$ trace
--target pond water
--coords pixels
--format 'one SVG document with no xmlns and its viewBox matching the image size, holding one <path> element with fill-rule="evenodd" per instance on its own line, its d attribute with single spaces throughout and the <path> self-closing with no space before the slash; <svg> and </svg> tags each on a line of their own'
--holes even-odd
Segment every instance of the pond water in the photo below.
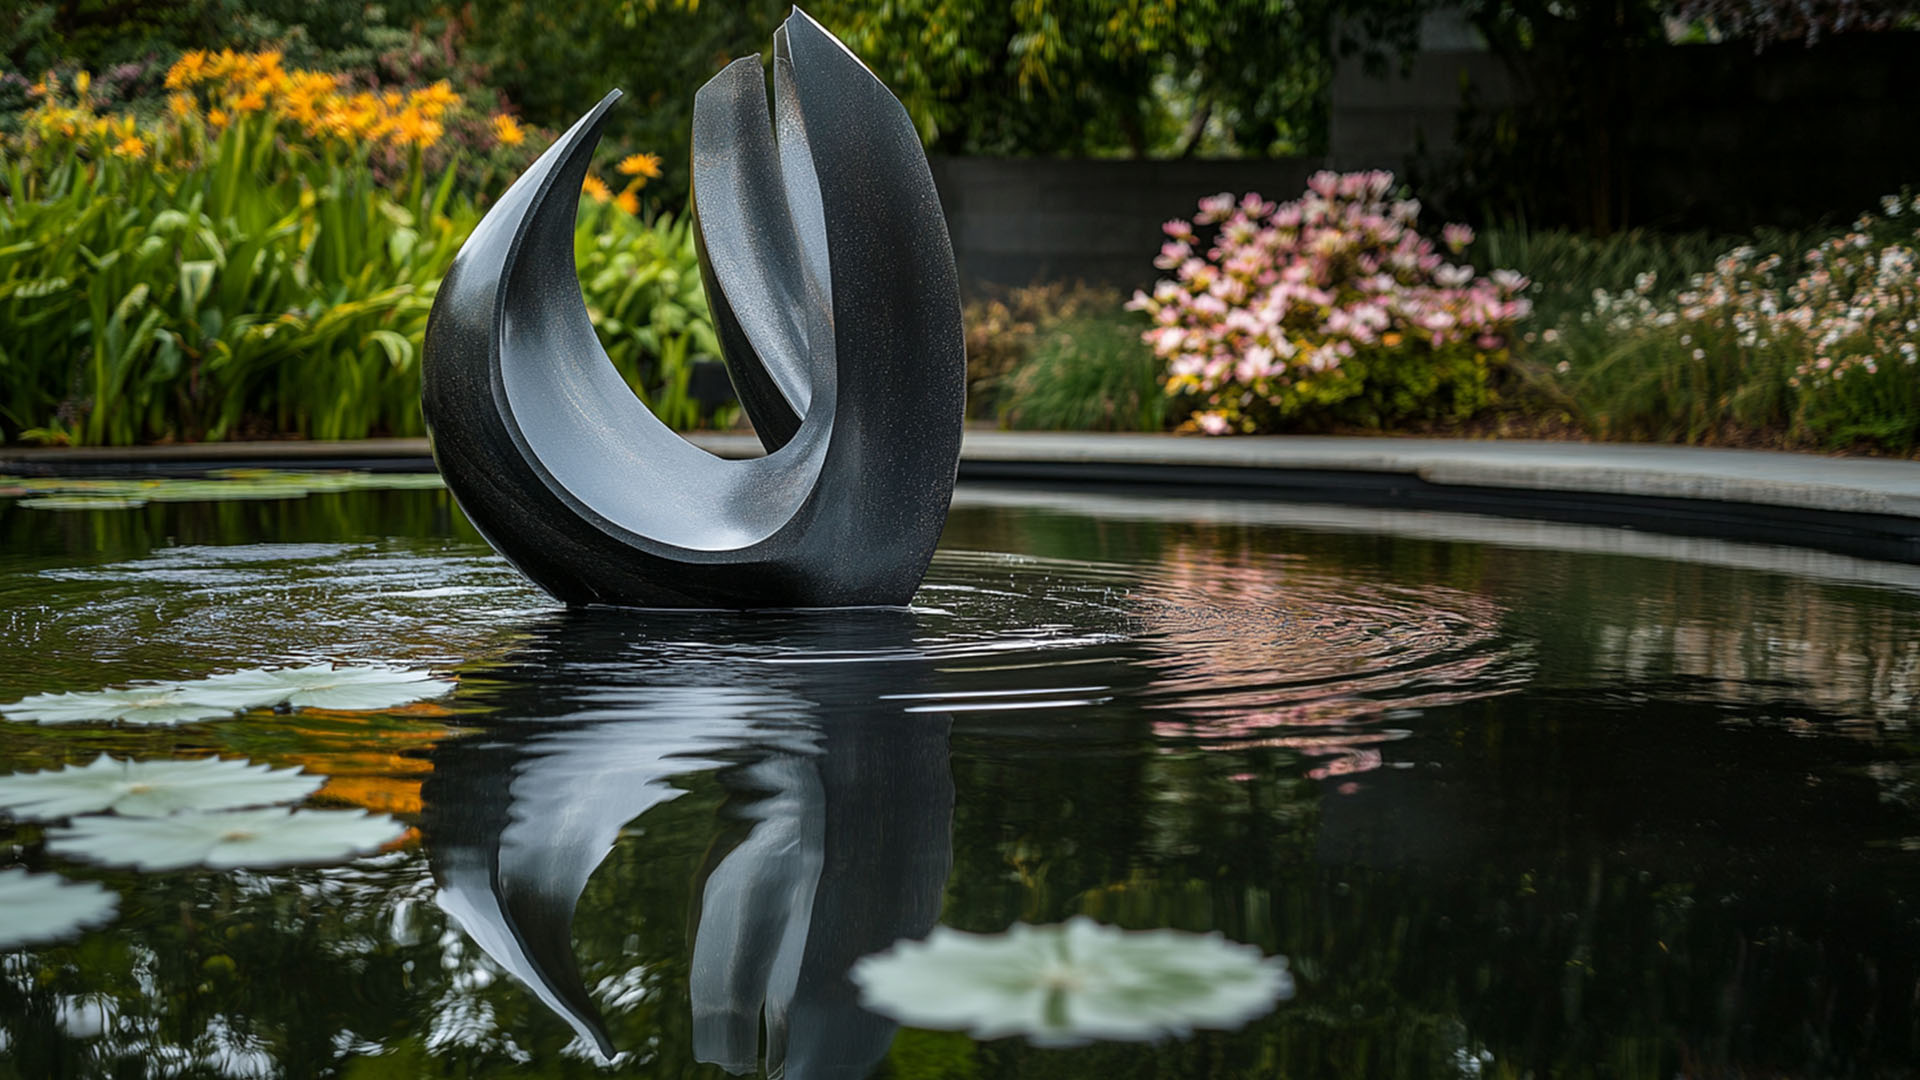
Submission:
<svg viewBox="0 0 1920 1080">
<path fill-rule="evenodd" d="M 0 774 L 129 759 L 229 758 L 305 770 L 304 808 L 390 816 L 394 835 L 306 865 L 128 869 L 152 844 L 115 859 L 65 838 L 75 825 L 0 805 L 0 865 L 68 882 L 78 927 L 29 939 L 0 907 L 0 1076 L 784 1075 L 789 1076 L 1910 1076 L 1920 1051 L 1920 570 L 1769 547 L 1441 515 L 963 488 L 927 581 L 910 611 L 737 615 L 564 611 L 489 551 L 441 490 L 317 490 L 303 496 L 72 510 L 0 499 L 0 701 L 321 663 L 428 671 L 457 680 L 451 691 L 383 709 L 284 705 L 178 724 L 0 722 Z M 849 965 L 936 926 L 989 934 L 1084 915 L 1106 926 L 1213 933 L 1288 960 L 1293 992 L 1221 1025 L 1150 1041 L 994 1038 L 902 1025 L 862 1007 Z M 1078 1008 L 1068 979 L 1047 1008 Z M 112 908 L 80 918 L 83 896 Z"/>
</svg>

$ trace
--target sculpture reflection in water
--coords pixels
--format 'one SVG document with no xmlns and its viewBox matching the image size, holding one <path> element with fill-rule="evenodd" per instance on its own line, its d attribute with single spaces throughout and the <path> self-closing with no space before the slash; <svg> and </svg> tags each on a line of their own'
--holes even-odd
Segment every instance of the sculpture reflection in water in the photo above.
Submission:
<svg viewBox="0 0 1920 1080">
<path fill-rule="evenodd" d="M 689 979 L 694 1057 L 742 1074 L 762 1062 L 770 1075 L 864 1076 L 889 1048 L 896 1025 L 861 1009 L 845 973 L 855 960 L 904 938 L 922 938 L 936 922 L 951 861 L 953 787 L 948 764 L 949 716 L 906 713 L 880 696 L 913 690 L 911 666 L 871 661 L 910 643 L 913 615 L 902 611 L 871 610 L 804 617 L 695 616 L 640 624 L 605 613 L 579 612 L 560 618 L 516 654 L 495 705 L 500 726 L 435 748 L 433 775 L 424 788 L 423 838 L 443 904 L 478 945 L 609 1058 L 620 1051 L 586 986 L 571 943 L 575 907 L 624 827 L 651 809 L 683 794 L 673 777 L 713 771 L 747 834 L 691 887 L 699 900 Z"/>
</svg>

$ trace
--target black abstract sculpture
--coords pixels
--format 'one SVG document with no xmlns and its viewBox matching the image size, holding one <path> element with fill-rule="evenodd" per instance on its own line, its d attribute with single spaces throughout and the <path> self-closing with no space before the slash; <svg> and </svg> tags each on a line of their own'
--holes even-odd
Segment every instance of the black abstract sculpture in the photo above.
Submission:
<svg viewBox="0 0 1920 1080">
<path fill-rule="evenodd" d="M 730 608 L 904 605 L 919 583 L 944 523 L 956 470 L 964 405 L 964 350 L 956 274 L 942 210 L 916 133 L 902 105 L 837 39 L 797 9 L 775 35 L 771 116 L 759 57 L 736 60 L 697 93 L 693 126 L 693 196 L 702 275 L 729 373 L 768 455 L 751 461 L 724 461 L 679 438 L 633 396 L 597 342 L 575 273 L 572 240 L 580 186 L 615 90 L 572 127 L 509 188 L 469 237 L 439 288 L 425 338 L 423 406 L 439 468 L 462 509 L 491 544 L 541 586 L 569 604 Z"/>
</svg>

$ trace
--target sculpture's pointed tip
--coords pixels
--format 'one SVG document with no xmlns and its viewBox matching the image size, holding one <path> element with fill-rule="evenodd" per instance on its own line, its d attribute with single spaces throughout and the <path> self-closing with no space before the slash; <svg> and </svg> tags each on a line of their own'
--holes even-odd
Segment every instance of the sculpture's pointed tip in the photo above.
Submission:
<svg viewBox="0 0 1920 1080">
<path fill-rule="evenodd" d="M 804 38 L 809 31 L 833 45 L 849 59 L 874 78 L 876 83 L 880 82 L 877 76 L 873 76 L 871 69 L 845 42 L 796 5 L 792 10 L 792 15 L 782 25 L 782 30 L 787 30 L 790 42 L 795 31 L 789 28 L 796 26 L 795 20 L 798 19 L 799 35 Z"/>
</svg>

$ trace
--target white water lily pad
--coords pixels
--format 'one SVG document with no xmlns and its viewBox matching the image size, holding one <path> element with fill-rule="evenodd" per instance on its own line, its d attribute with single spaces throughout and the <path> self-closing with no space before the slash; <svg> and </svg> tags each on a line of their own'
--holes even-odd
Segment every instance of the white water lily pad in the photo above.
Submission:
<svg viewBox="0 0 1920 1080">
<path fill-rule="evenodd" d="M 1232 1029 L 1265 1012 L 1294 991 L 1284 957 L 1266 958 L 1253 946 L 1231 942 L 1217 934 L 1201 935 L 1169 930 L 1127 931 L 1080 916 L 1050 927 L 1016 924 L 1003 934 L 976 935 L 937 926 L 925 941 L 904 941 L 856 963 L 848 975 L 861 989 L 861 1005 L 914 1027 L 965 1031 L 982 1040 L 1020 1034 L 1039 1046 L 1071 1046 L 1098 1040 L 1139 1041 L 1190 1034 L 1194 1028 Z"/>
<path fill-rule="evenodd" d="M 404 825 L 391 817 L 358 810 L 267 810 L 185 811 L 164 817 L 82 816 L 65 827 L 46 830 L 48 849 L 59 855 L 152 871 L 177 869 L 197 865 L 221 869 L 331 863 L 376 850 L 405 834 Z"/>
<path fill-rule="evenodd" d="M 113 721 L 142 726 L 167 726 L 230 716 L 237 707 L 191 696 L 181 684 L 166 683 L 114 690 L 39 694 L 0 707 L 0 715 L 12 720 L 54 724 Z"/>
<path fill-rule="evenodd" d="M 198 700 L 240 708 L 257 708 L 284 704 L 295 707 L 353 711 L 392 708 L 443 695 L 455 687 L 453 680 L 434 677 L 429 671 L 363 666 L 336 667 L 324 663 L 302 667 L 255 669 L 215 676 L 184 685 L 184 691 Z"/>
<path fill-rule="evenodd" d="M 298 802 L 323 784 L 326 777 L 302 773 L 298 767 L 279 769 L 238 759 L 118 760 L 103 754 L 88 765 L 0 777 L 0 810 L 20 820 L 45 821 L 111 810 L 128 816 L 161 816 L 185 810 L 218 810 Z"/>
<path fill-rule="evenodd" d="M 55 874 L 37 874 L 16 868 L 0 870 L 0 948 L 59 939 L 87 927 L 103 924 L 112 918 L 118 907 L 118 896 L 94 883 L 73 883 Z"/>
</svg>

